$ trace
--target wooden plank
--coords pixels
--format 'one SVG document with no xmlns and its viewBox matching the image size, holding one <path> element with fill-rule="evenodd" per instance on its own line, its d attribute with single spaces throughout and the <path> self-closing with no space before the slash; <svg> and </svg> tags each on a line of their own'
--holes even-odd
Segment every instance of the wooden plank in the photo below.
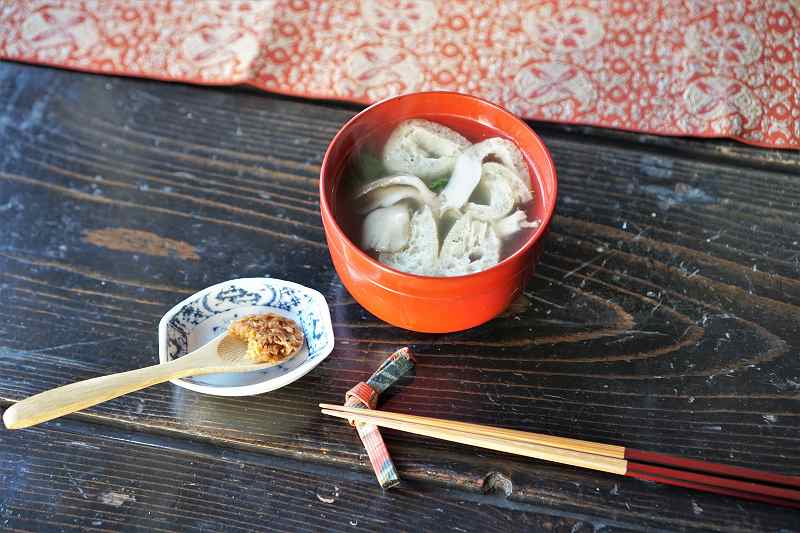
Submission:
<svg viewBox="0 0 800 533">
<path fill-rule="evenodd" d="M 353 302 L 330 267 L 317 210 L 316 180 L 323 149 L 353 111 L 265 95 L 84 75 L 3 63 L 0 67 L 0 101 L 6 102 L 1 123 L 6 148 L 0 155 L 0 317 L 0 397 L 8 402 L 66 382 L 152 363 L 155 357 L 155 326 L 163 311 L 193 291 L 228 278 L 269 274 L 321 289 L 331 304 L 338 343 L 332 357 L 303 380 L 261 398 L 211 399 L 164 384 L 89 410 L 82 418 L 271 453 L 366 469 L 365 458 L 349 429 L 316 413 L 316 401 L 336 402 L 395 348 L 410 343 L 420 359 L 418 374 L 385 404 L 392 410 L 524 429 L 798 473 L 798 411 L 800 319 L 799 181 L 788 173 L 794 155 L 775 161 L 762 150 L 741 149 L 758 163 L 735 165 L 738 155 L 699 161 L 683 140 L 670 143 L 627 142 L 555 128 L 543 128 L 559 170 L 561 198 L 545 257 L 527 292 L 503 318 L 459 335 L 417 335 L 385 326 Z M 626 502 L 611 495 L 617 479 L 523 461 L 395 434 L 388 440 L 406 478 L 435 480 L 477 491 L 491 472 L 502 471 L 514 479 L 513 501 L 578 510 L 598 506 L 604 512 L 663 528 L 679 518 L 690 528 L 699 494 L 625 481 Z M 712 496 L 698 505 L 715 508 L 713 523 L 729 528 L 764 525 L 791 515 Z"/>
<path fill-rule="evenodd" d="M 225 531 L 441 531 L 519 531 L 532 529 L 544 531 L 592 531 L 598 517 L 573 515 L 518 506 L 496 497 L 470 494 L 419 483 L 383 494 L 368 476 L 291 461 L 271 462 L 263 456 L 225 451 L 212 446 L 193 445 L 187 450 L 180 441 L 165 449 L 165 441 L 83 424 L 49 424 L 29 431 L 0 433 L 0 526 L 5 531 Z M 622 525 L 611 523 L 610 531 L 625 531 Z"/>
</svg>

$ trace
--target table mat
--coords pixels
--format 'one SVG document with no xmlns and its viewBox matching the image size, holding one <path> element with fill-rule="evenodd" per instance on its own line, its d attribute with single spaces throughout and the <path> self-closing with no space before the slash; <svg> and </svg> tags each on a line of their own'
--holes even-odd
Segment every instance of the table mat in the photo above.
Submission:
<svg viewBox="0 0 800 533">
<path fill-rule="evenodd" d="M 255 2 L 218 1 L 18 0 L 0 6 L 0 57 L 86 71 L 204 84 L 246 84 L 282 94 L 368 103 L 400 93 L 424 90 L 452 90 L 473 94 L 503 105 L 524 118 L 566 123 L 583 124 L 668 135 L 734 138 L 747 143 L 773 148 L 800 148 L 800 2 L 796 0 L 613 0 L 591 1 L 413 0 L 282 0 Z"/>
</svg>

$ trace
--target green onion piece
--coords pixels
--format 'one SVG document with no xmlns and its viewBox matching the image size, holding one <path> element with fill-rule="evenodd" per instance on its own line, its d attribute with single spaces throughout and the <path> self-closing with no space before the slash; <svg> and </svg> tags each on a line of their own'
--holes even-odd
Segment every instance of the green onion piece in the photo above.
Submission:
<svg viewBox="0 0 800 533">
<path fill-rule="evenodd" d="M 440 178 L 433 181 L 429 187 L 431 191 L 437 193 L 444 189 L 449 182 L 449 178 Z"/>
</svg>

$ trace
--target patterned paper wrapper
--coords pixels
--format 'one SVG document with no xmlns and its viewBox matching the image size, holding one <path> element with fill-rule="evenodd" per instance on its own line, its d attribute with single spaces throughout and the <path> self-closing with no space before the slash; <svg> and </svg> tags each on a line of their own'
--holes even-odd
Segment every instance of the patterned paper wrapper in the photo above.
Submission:
<svg viewBox="0 0 800 533">
<path fill-rule="evenodd" d="M 398 350 L 385 360 L 366 382 L 361 382 L 351 389 L 346 395 L 345 406 L 359 408 L 375 408 L 380 394 L 386 390 L 414 368 L 415 362 L 409 347 L 405 347 Z M 400 482 L 398 474 L 377 426 L 370 424 L 355 422 L 354 425 L 367 453 L 376 476 L 382 488 L 386 489 L 396 486 Z"/>
</svg>

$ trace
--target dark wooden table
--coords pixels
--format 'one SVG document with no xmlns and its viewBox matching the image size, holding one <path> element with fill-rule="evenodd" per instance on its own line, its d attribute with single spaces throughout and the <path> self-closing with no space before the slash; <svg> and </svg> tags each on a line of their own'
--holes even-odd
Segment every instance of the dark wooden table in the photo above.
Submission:
<svg viewBox="0 0 800 533">
<path fill-rule="evenodd" d="M 800 512 L 503 455 L 387 431 L 386 439 L 405 481 L 401 488 L 383 494 L 375 482 L 359 442 L 349 426 L 318 414 L 317 402 L 336 402 L 395 348 L 411 344 L 419 358 L 418 374 L 384 404 L 387 409 L 564 435 L 800 475 L 800 153 L 755 149 L 731 142 L 665 138 L 595 129 L 533 123 L 553 153 L 561 180 L 558 210 L 541 265 L 527 292 L 504 316 L 474 330 L 452 335 L 416 335 L 381 323 L 352 300 L 331 268 L 318 212 L 318 171 L 329 139 L 359 107 L 294 99 L 237 89 L 196 87 L 92 75 L 5 63 L 0 70 L 0 397 L 3 405 L 60 384 L 151 364 L 156 360 L 156 324 L 165 310 L 198 289 L 230 278 L 270 275 L 318 288 L 330 302 L 338 346 L 324 363 L 297 383 L 266 395 L 246 398 L 209 398 L 166 383 L 29 430 L 0 431 L 0 530 L 416 531 L 593 531 L 652 530 L 787 531 L 800 529 Z"/>
</svg>

